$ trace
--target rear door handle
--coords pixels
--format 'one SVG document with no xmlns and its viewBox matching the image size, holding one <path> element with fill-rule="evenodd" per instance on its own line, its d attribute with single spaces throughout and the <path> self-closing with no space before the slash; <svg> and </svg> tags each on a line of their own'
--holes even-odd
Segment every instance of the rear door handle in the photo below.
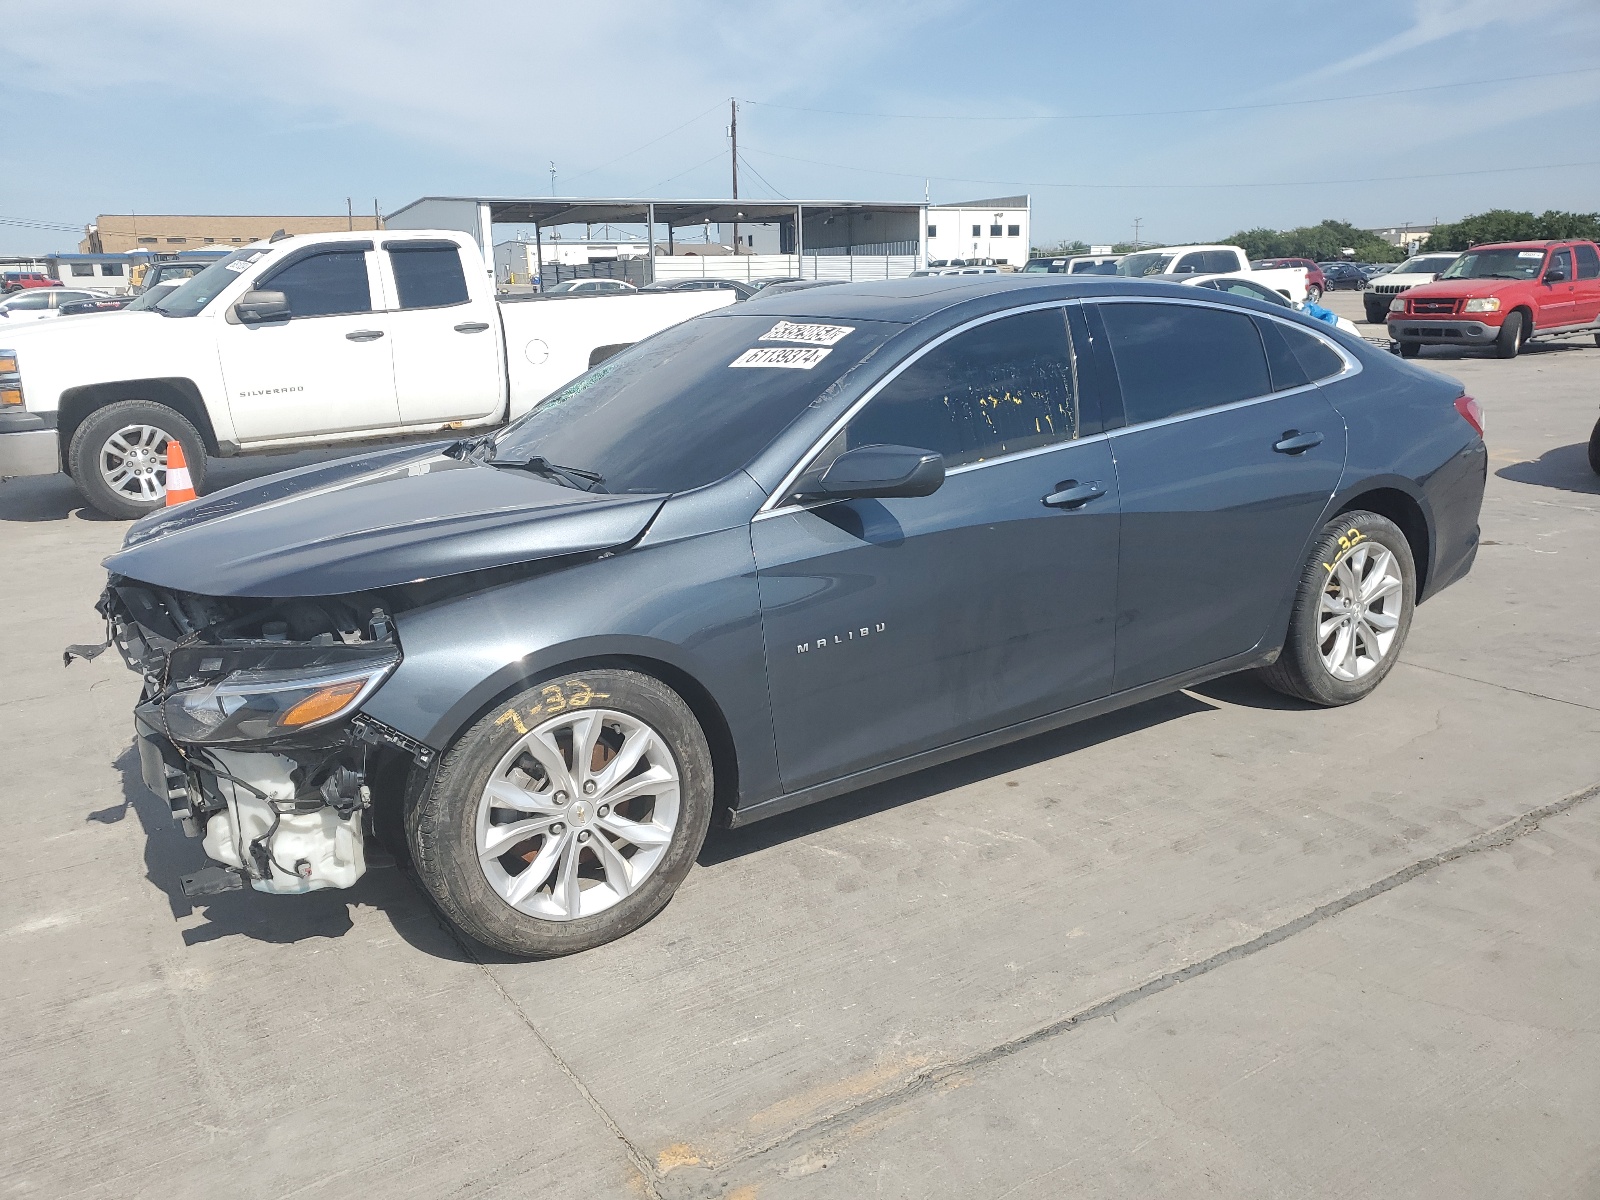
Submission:
<svg viewBox="0 0 1600 1200">
<path fill-rule="evenodd" d="M 1284 432 L 1281 439 L 1274 444 L 1273 449 L 1277 452 L 1293 455 L 1302 453 L 1320 444 L 1324 439 L 1320 432 L 1301 433 L 1296 430 L 1289 430 Z"/>
<path fill-rule="evenodd" d="M 1098 482 L 1079 484 L 1073 480 L 1067 480 L 1062 485 L 1058 485 L 1059 489 L 1043 498 L 1043 502 L 1046 506 L 1069 509 L 1075 509 L 1105 495 L 1105 488 Z"/>
<path fill-rule="evenodd" d="M 461 333 L 474 333 L 486 331 L 489 327 L 488 323 L 484 322 L 464 322 L 454 326 L 454 331 Z"/>
<path fill-rule="evenodd" d="M 379 339 L 384 336 L 384 332 L 377 330 L 357 330 L 348 333 L 345 335 L 348 340 L 360 342 L 365 342 Z"/>
</svg>

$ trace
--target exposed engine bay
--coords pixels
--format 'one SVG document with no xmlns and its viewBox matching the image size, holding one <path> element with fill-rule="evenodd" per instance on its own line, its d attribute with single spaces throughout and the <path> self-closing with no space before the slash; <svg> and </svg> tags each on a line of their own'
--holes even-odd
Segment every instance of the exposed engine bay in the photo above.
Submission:
<svg viewBox="0 0 1600 1200">
<path fill-rule="evenodd" d="M 366 872 L 373 774 L 396 756 L 427 764 L 432 751 L 358 714 L 360 705 L 397 666 L 402 655 L 389 608 L 378 594 L 274 599 L 200 596 L 113 576 L 97 607 L 108 621 L 108 640 L 145 682 L 134 720 L 144 782 L 168 805 L 187 836 L 201 838 L 206 854 L 222 866 L 184 878 L 184 888 L 191 896 L 249 886 L 266 893 L 291 894 L 350 886 Z"/>
</svg>

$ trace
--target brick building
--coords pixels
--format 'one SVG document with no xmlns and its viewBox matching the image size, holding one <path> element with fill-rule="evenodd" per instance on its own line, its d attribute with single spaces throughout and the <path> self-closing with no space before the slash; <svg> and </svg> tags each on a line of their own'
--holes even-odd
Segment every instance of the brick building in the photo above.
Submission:
<svg viewBox="0 0 1600 1200">
<path fill-rule="evenodd" d="M 122 253 L 142 249 L 166 255 L 211 246 L 241 245 L 267 238 L 280 229 L 290 234 L 337 232 L 349 229 L 368 230 L 382 227 L 374 216 L 298 216 L 101 214 L 88 228 L 78 247 L 83 253 Z"/>
</svg>

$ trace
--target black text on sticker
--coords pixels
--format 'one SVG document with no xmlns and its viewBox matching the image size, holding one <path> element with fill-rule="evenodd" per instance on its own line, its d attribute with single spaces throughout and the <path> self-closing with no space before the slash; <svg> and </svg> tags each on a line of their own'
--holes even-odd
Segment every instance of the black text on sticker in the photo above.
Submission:
<svg viewBox="0 0 1600 1200">
<path fill-rule="evenodd" d="M 765 367 L 811 370 L 830 353 L 830 349 L 811 347 L 762 347 L 747 350 L 731 363 L 730 367 Z"/>
<path fill-rule="evenodd" d="M 854 327 L 820 324 L 805 324 L 786 321 L 780 321 L 761 337 L 761 341 L 777 341 L 800 342 L 813 345 L 832 346 L 854 331 Z"/>
</svg>

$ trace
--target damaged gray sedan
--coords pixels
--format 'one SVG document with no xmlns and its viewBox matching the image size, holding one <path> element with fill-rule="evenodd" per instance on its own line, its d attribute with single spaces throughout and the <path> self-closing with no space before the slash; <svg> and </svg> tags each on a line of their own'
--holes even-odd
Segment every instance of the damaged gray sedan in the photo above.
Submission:
<svg viewBox="0 0 1600 1200">
<path fill-rule="evenodd" d="M 243 886 L 278 894 L 351 886 L 363 873 L 373 837 L 410 864 L 440 911 L 472 938 L 516 955 L 564 954 L 619 937 L 659 912 L 689 871 L 715 815 L 734 826 L 1226 674 L 1254 668 L 1268 685 L 1318 705 L 1350 704 L 1374 690 L 1397 661 L 1418 604 L 1466 573 L 1474 558 L 1487 459 L 1477 404 L 1457 386 L 1279 307 L 1160 284 L 1044 276 L 1029 279 L 937 278 L 850 285 L 759 299 L 673 327 L 605 361 L 498 434 L 302 468 L 156 513 L 132 525 L 99 605 L 113 642 L 145 682 L 135 721 L 145 780 L 218 865 L 185 880 L 192 894 Z"/>
</svg>

